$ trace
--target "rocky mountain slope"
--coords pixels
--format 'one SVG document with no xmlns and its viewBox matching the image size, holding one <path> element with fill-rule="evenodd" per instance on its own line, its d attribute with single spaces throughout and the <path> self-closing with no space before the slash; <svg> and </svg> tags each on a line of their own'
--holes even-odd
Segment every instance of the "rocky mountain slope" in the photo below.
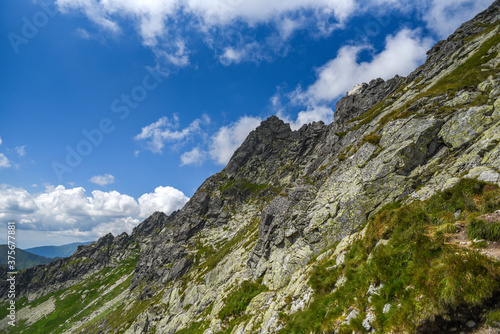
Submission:
<svg viewBox="0 0 500 334">
<path fill-rule="evenodd" d="M 7 326 L 5 270 L 0 283 L 0 329 L 16 333 L 288 333 L 416 332 L 437 333 L 500 329 L 500 270 L 498 266 L 500 233 L 500 119 L 500 1 L 495 1 L 490 8 L 459 28 L 455 33 L 429 50 L 427 62 L 405 78 L 375 79 L 339 101 L 333 124 L 311 123 L 294 132 L 276 116 L 268 119 L 249 135 L 224 169 L 206 180 L 184 207 L 168 216 L 158 211 L 135 228 L 131 235 L 107 236 L 87 246 L 81 246 L 71 257 L 25 270 L 18 275 L 17 328 Z"/>
</svg>

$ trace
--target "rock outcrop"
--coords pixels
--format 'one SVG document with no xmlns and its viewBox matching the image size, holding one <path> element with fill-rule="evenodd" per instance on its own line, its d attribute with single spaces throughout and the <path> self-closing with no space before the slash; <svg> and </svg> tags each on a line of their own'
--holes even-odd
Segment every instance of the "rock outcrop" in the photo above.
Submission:
<svg viewBox="0 0 500 334">
<path fill-rule="evenodd" d="M 415 210 L 415 220 L 429 225 L 415 232 L 415 241 L 427 245 L 445 239 L 478 215 L 469 215 L 479 205 L 485 215 L 496 209 L 496 198 L 482 193 L 500 185 L 500 1 L 495 1 L 487 10 L 463 25 L 445 41 L 441 41 L 429 51 L 427 62 L 405 78 L 379 79 L 358 86 L 338 102 L 334 122 L 327 125 L 321 122 L 305 125 L 296 131 L 277 117 L 270 117 L 248 136 L 223 170 L 207 179 L 184 207 L 168 216 L 158 211 L 136 227 L 131 235 L 105 236 L 88 246 L 81 246 L 71 257 L 23 271 L 18 276 L 20 319 L 31 325 L 19 332 L 42 327 L 52 332 L 133 333 L 215 333 L 219 332 L 248 333 L 303 332 L 290 329 L 296 314 L 308 319 L 307 312 L 321 314 L 317 332 L 374 331 L 443 331 L 473 323 L 475 328 L 488 321 L 480 313 L 497 309 L 500 287 L 494 285 L 497 263 L 469 247 L 475 242 L 464 236 L 465 244 L 422 247 L 422 258 L 440 253 L 447 262 L 435 266 L 442 269 L 457 253 L 483 268 L 472 275 L 465 267 L 463 276 L 484 277 L 484 294 L 471 301 L 465 297 L 445 298 L 439 303 L 429 302 L 432 290 L 413 295 L 419 288 L 403 280 L 399 285 L 384 280 L 382 274 L 363 282 L 355 279 L 357 270 L 375 271 L 406 234 L 394 231 L 398 223 L 396 210 Z M 470 189 L 479 189 L 464 207 L 441 216 L 429 209 L 421 211 L 418 203 L 442 196 L 442 192 L 471 179 L 478 180 Z M 347 304 L 335 299 L 335 291 L 343 288 L 354 296 Z M 322 295 L 332 297 L 324 308 L 316 309 Z M 456 283 L 444 280 L 445 292 L 455 291 Z M 463 321 L 453 315 L 452 309 L 458 310 L 471 318 Z M 4 302 L 8 285 L 2 280 L 0 290 Z M 413 327 L 400 328 L 397 321 L 405 321 Z M 421 258 L 410 258 L 404 264 L 409 266 Z M 433 258 L 427 262 L 438 263 L 443 258 Z M 413 254 L 404 248 L 400 254 Z M 81 306 L 71 304 L 78 298 Z M 438 213 L 450 209 L 445 205 Z M 487 188 L 481 181 L 490 182 Z M 5 318 L 0 327 L 5 328 Z"/>
</svg>

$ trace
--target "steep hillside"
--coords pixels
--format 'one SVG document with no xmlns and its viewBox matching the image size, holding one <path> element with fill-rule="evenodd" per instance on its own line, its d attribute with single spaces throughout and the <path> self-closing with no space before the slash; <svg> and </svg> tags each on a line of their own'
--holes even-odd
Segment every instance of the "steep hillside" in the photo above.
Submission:
<svg viewBox="0 0 500 334">
<path fill-rule="evenodd" d="M 77 250 L 78 246 L 90 244 L 90 242 L 82 243 L 76 242 L 78 243 L 74 243 L 58 246 L 43 246 L 26 249 L 29 252 L 41 256 L 52 258 L 60 258 L 67 257 L 73 254 Z"/>
<path fill-rule="evenodd" d="M 223 170 L 207 179 L 184 207 L 168 216 L 158 211 L 135 228 L 131 235 L 107 236 L 87 246 L 81 246 L 71 257 L 23 271 L 18 276 L 18 327 L 9 329 L 4 318 L 0 328 L 23 333 L 293 333 L 412 332 L 439 333 L 500 328 L 500 271 L 499 267 L 500 211 L 500 1 L 495 1 L 491 7 L 429 50 L 427 62 L 405 78 L 375 79 L 339 102 L 333 124 L 311 123 L 296 131 L 276 117 L 270 117 L 248 136 Z M 7 285 L 3 276 L 0 282 L 1 310 L 5 310 Z"/>
<path fill-rule="evenodd" d="M 53 259 L 37 255 L 27 251 L 20 249 L 16 249 L 16 267 L 19 269 L 24 269 L 29 268 L 35 266 L 39 264 L 45 264 L 49 263 L 53 261 Z M 1 255 L 0 265 L 6 265 L 8 258 L 8 251 L 9 249 L 7 245 L 0 245 L 0 257 Z"/>
</svg>

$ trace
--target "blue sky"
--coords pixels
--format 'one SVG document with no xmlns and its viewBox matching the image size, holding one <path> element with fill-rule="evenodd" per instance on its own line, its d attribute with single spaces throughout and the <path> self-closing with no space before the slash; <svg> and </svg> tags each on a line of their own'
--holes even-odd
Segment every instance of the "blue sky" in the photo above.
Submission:
<svg viewBox="0 0 500 334">
<path fill-rule="evenodd" d="M 425 61 L 425 53 L 432 45 L 489 5 L 490 0 L 429 0 L 416 2 L 392 0 L 252 0 L 107 0 L 69 0 L 47 1 L 8 0 L 0 3 L 0 57 L 0 218 L 4 231 L 8 221 L 17 221 L 19 248 L 92 240 L 109 232 L 116 234 L 130 230 L 156 209 L 168 213 L 181 207 L 207 177 L 221 170 L 249 132 L 270 115 L 276 114 L 296 128 L 316 120 L 333 121 L 336 101 L 356 84 L 380 77 L 387 79 L 397 74 L 405 76 Z"/>
</svg>

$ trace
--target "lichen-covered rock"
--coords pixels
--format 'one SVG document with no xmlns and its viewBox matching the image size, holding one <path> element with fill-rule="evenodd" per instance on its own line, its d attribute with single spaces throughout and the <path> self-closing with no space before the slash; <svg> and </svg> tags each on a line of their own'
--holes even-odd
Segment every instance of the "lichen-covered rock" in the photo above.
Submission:
<svg viewBox="0 0 500 334">
<path fill-rule="evenodd" d="M 126 289 L 85 318 L 79 318 L 74 328 L 96 333 L 175 333 L 185 329 L 207 334 L 228 331 L 235 333 L 277 333 L 283 328 L 283 316 L 291 316 L 310 306 L 315 294 L 308 280 L 316 265 L 328 261 L 332 272 L 348 263 L 350 246 L 366 237 L 367 229 L 364 224 L 384 206 L 397 200 L 407 202 L 426 199 L 441 190 L 449 188 L 465 177 L 500 184 L 500 81 L 493 70 L 500 59 L 498 45 L 487 48 L 487 61 L 474 85 L 460 86 L 454 94 L 438 85 L 479 52 L 485 52 L 482 46 L 499 34 L 500 1 L 496 1 L 490 8 L 459 28 L 448 40 L 439 42 L 429 51 L 427 62 L 406 78 L 396 77 L 386 81 L 379 79 L 358 86 L 338 102 L 334 122 L 328 125 L 318 122 L 306 125 L 296 131 L 277 117 L 270 117 L 250 134 L 223 170 L 207 179 L 184 207 L 168 216 L 157 211 L 134 229 L 131 235 L 105 236 L 89 246 L 80 247 L 72 257 L 27 270 L 19 274 L 19 296 L 33 300 L 61 289 L 73 287 L 88 278 L 110 283 L 103 285 L 104 292 L 128 284 Z M 219 314 L 228 303 L 228 298 L 246 281 L 258 282 L 270 289 L 246 301 L 240 314 L 223 320 Z M 369 304 L 360 308 L 351 307 L 335 324 L 346 324 L 355 319 L 368 331 L 377 324 Z M 136 266 L 123 274 L 123 280 L 99 274 L 120 269 L 127 260 Z M 361 292 L 374 300 L 382 287 L 381 282 L 369 282 Z M 348 283 L 349 275 L 337 274 L 334 290 Z M 87 307 L 97 304 L 98 299 L 86 300 L 89 291 L 82 291 L 82 303 Z M 0 282 L 0 296 L 4 297 L 8 288 L 4 276 Z M 373 248 L 383 250 L 390 241 L 381 239 Z M 71 315 L 75 318 L 60 318 L 61 324 L 74 321 L 80 315 Z M 384 304 L 383 313 L 391 314 L 391 304 Z M 66 291 L 57 298 L 68 298 L 70 292 Z M 373 250 L 366 258 L 373 261 Z M 52 314 L 52 308 L 42 314 Z"/>
<path fill-rule="evenodd" d="M 490 106 L 482 106 L 478 107 L 472 107 L 459 112 L 444 124 L 439 135 L 446 144 L 456 149 L 468 143 L 474 139 L 485 130 L 485 128 L 491 121 L 489 116 L 493 112 L 493 108 Z"/>
</svg>

